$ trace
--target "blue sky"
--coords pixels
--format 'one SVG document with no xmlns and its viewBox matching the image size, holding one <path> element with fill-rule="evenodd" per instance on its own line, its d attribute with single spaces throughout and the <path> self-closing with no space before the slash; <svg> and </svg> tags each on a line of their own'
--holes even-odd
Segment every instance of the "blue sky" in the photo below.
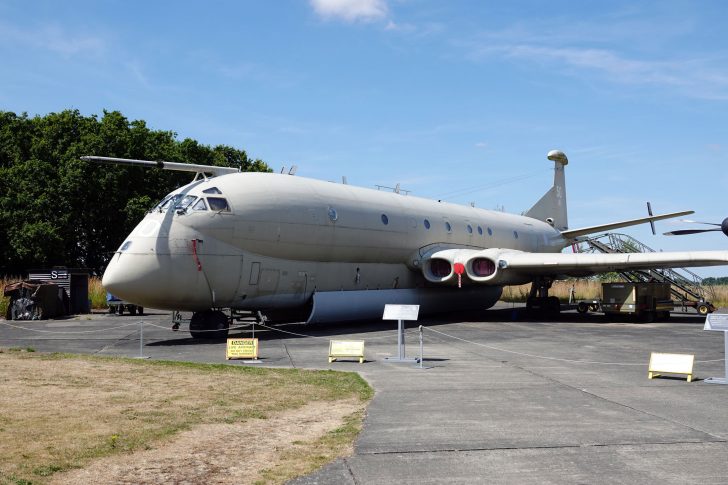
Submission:
<svg viewBox="0 0 728 485">
<path fill-rule="evenodd" d="M 86 115 L 117 109 L 131 119 L 144 119 L 154 129 L 172 130 L 210 145 L 223 143 L 241 148 L 275 167 L 298 165 L 298 175 L 330 180 L 346 176 L 350 184 L 366 186 L 399 184 L 416 195 L 520 213 L 530 207 L 550 185 L 552 163 L 544 157 L 551 148 L 563 149 L 570 158 L 566 176 L 571 228 L 643 216 L 649 199 L 656 211 L 696 210 L 695 219 L 719 223 L 728 213 L 725 201 L 728 172 L 728 3 L 721 1 L 562 1 L 312 0 L 261 2 L 22 1 L 6 0 L 0 3 L 0 109 L 39 115 L 74 107 Z M 623 230 L 658 250 L 724 249 L 728 241 L 721 233 L 679 237 L 652 236 L 648 227 Z M 692 227 L 662 221 L 659 231 Z M 698 271 L 705 275 L 728 274 L 724 268 Z"/>
</svg>

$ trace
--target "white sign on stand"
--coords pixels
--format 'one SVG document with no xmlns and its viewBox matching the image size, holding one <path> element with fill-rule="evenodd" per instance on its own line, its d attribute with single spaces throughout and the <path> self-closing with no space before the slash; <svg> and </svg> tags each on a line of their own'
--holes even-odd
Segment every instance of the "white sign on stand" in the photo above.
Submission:
<svg viewBox="0 0 728 485">
<path fill-rule="evenodd" d="M 396 362 L 415 362 L 418 360 L 413 358 L 407 359 L 405 355 L 404 326 L 403 321 L 417 321 L 419 310 L 419 305 L 406 305 L 386 304 L 384 309 L 383 320 L 398 320 L 398 357 L 387 357 L 386 360 Z"/>
<path fill-rule="evenodd" d="M 404 305 L 386 304 L 384 310 L 382 320 L 398 320 L 415 321 L 418 319 L 419 305 Z"/>
<path fill-rule="evenodd" d="M 724 377 L 711 377 L 704 380 L 705 383 L 722 384 L 728 384 L 728 314 L 708 314 L 705 321 L 704 330 L 713 331 L 722 331 L 724 334 L 724 353 L 725 375 Z"/>
</svg>

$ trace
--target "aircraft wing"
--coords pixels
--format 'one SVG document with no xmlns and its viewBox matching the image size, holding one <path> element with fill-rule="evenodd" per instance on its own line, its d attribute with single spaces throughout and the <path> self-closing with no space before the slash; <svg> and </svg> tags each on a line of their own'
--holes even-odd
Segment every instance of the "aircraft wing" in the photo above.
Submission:
<svg viewBox="0 0 728 485">
<path fill-rule="evenodd" d="M 638 270 L 691 267 L 728 265 L 728 251 L 682 251 L 678 252 L 626 253 L 599 254 L 583 253 L 545 253 L 505 252 L 500 255 L 497 264 L 499 270 L 508 270 L 536 275 L 555 275 L 578 276 L 624 270 Z"/>
<path fill-rule="evenodd" d="M 695 211 L 682 211 L 678 212 L 657 215 L 641 218 L 606 224 L 562 231 L 562 236 L 566 239 L 570 239 L 589 234 L 593 234 L 619 228 L 627 227 L 644 223 L 651 222 L 693 214 Z"/>
<path fill-rule="evenodd" d="M 505 285 L 520 284 L 532 281 L 538 277 L 548 276 L 558 279 L 566 277 L 580 277 L 616 271 L 728 265 L 728 251 L 702 251 L 594 254 L 590 253 L 535 253 L 506 249 L 493 248 L 478 250 L 461 248 L 435 251 L 420 264 L 424 275 L 429 282 L 449 285 L 458 284 L 464 277 L 476 284 Z"/>
<path fill-rule="evenodd" d="M 105 164 L 113 164 L 134 166 L 138 166 L 168 170 L 198 173 L 209 173 L 218 176 L 227 174 L 241 172 L 236 168 L 182 163 L 161 161 L 153 161 L 133 159 L 128 159 L 112 157 L 92 156 L 81 156 L 81 160 Z"/>
</svg>

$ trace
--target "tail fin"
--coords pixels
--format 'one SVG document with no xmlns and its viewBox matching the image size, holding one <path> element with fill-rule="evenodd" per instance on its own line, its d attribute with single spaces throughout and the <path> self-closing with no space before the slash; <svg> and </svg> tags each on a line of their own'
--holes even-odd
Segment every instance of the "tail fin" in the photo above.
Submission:
<svg viewBox="0 0 728 485">
<path fill-rule="evenodd" d="M 565 154 L 558 150 L 553 150 L 548 153 L 547 158 L 554 161 L 554 183 L 550 190 L 544 194 L 540 200 L 524 214 L 529 217 L 548 222 L 554 226 L 557 230 L 562 231 L 567 230 L 568 226 L 565 179 L 564 167 L 568 164 L 568 160 Z"/>
</svg>

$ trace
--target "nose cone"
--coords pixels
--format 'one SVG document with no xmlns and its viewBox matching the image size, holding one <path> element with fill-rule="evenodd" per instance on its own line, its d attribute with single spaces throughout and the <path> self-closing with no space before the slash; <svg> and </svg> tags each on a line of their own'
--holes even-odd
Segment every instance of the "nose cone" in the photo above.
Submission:
<svg viewBox="0 0 728 485">
<path fill-rule="evenodd" d="M 149 267 L 150 260 L 144 264 L 132 255 L 117 253 L 107 267 L 103 275 L 102 284 L 106 290 L 117 297 L 132 303 L 148 306 L 149 295 L 154 293 L 153 289 L 160 286 L 154 267 Z"/>
<path fill-rule="evenodd" d="M 168 310 L 181 310 L 196 311 L 212 308 L 211 292 L 204 276 L 197 270 L 191 257 L 184 255 L 176 259 L 168 255 L 159 255 L 151 253 L 139 253 L 119 252 L 113 258 L 103 275 L 102 283 L 105 289 L 120 299 L 148 308 Z"/>
</svg>

